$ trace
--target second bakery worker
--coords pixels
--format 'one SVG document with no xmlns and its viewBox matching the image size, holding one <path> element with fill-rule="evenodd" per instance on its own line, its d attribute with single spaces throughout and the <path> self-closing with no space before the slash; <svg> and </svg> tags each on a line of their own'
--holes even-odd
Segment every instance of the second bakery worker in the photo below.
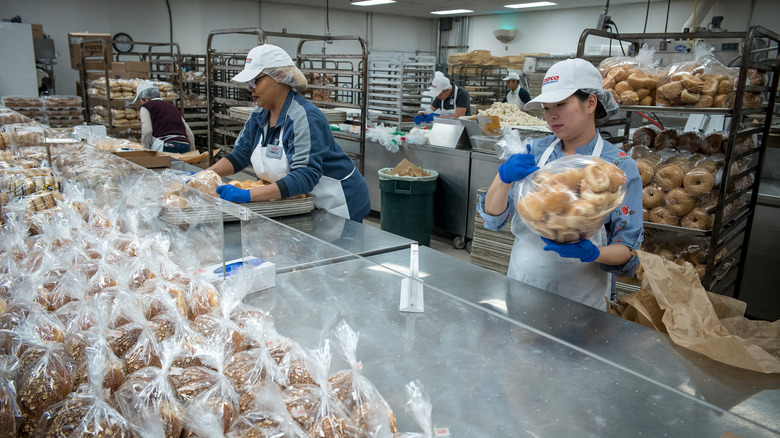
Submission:
<svg viewBox="0 0 780 438">
<path fill-rule="evenodd" d="M 313 194 L 315 206 L 342 217 L 360 222 L 370 211 L 369 191 L 365 180 L 350 158 L 334 140 L 329 124 L 322 112 L 298 92 L 307 89 L 306 79 L 288 54 L 280 47 L 266 44 L 254 48 L 248 53 L 244 69 L 231 79 L 236 82 L 246 83 L 257 107 L 250 115 L 236 141 L 232 152 L 209 168 L 221 176 L 231 175 L 251 165 L 258 178 L 274 183 L 246 190 L 230 185 L 219 186 L 217 190 L 221 198 L 240 203 L 292 197 L 301 194 Z"/>
<path fill-rule="evenodd" d="M 514 72 L 510 72 L 507 76 L 503 78 L 507 85 L 508 90 L 503 100 L 504 103 L 510 103 L 519 107 L 519 109 L 523 110 L 524 105 L 530 101 L 531 97 L 528 91 L 520 86 L 520 77 L 518 73 Z"/>
<path fill-rule="evenodd" d="M 441 116 L 454 118 L 471 115 L 470 98 L 468 91 L 450 83 L 449 79 L 441 72 L 436 71 L 429 90 L 425 94 L 433 98 L 431 105 L 423 112 L 428 113 L 438 112 Z"/>
<path fill-rule="evenodd" d="M 139 117 L 141 121 L 141 135 L 142 145 L 146 148 L 161 152 L 184 153 L 194 150 L 194 137 L 192 132 L 182 116 L 178 108 L 171 102 L 163 100 L 160 91 L 154 83 L 145 80 L 137 86 L 136 98 L 133 102 L 140 101 L 141 105 L 139 112 Z"/>
</svg>

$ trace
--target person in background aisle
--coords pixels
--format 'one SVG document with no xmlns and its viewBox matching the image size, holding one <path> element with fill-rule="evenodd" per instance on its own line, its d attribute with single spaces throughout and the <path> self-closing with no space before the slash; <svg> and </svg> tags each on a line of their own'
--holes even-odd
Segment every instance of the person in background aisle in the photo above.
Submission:
<svg viewBox="0 0 780 438">
<path fill-rule="evenodd" d="M 146 148 L 161 152 L 184 153 L 194 150 L 195 143 L 193 133 L 182 116 L 179 110 L 172 102 L 164 101 L 156 85 L 150 81 L 145 81 L 138 85 L 136 97 L 133 102 L 139 101 L 141 105 L 139 112 L 139 117 L 141 121 L 141 135 L 142 145 Z"/>
<path fill-rule="evenodd" d="M 511 229 L 515 237 L 507 275 L 522 282 L 600 309 L 606 309 L 606 298 L 614 298 L 615 288 L 614 275 L 633 276 L 638 266 L 638 259 L 630 251 L 638 249 L 643 239 L 642 186 L 636 163 L 623 151 L 602 139 L 596 128 L 618 112 L 619 107 L 609 91 L 603 89 L 601 75 L 591 63 L 581 59 L 569 59 L 555 64 L 547 72 L 539 95 L 524 106 L 527 111 L 539 105 L 543 107 L 545 119 L 554 134 L 534 141 L 531 147 L 531 154 L 515 154 L 499 167 L 499 172 L 487 192 L 480 197 L 478 209 L 487 229 L 500 230 L 511 220 Z M 573 154 L 596 156 L 616 165 L 624 172 L 627 178 L 626 196 L 623 205 L 611 212 L 597 235 L 588 240 L 566 244 L 545 241 L 524 225 L 516 210 L 512 187 L 548 162 Z"/>
<path fill-rule="evenodd" d="M 510 72 L 502 81 L 506 81 L 508 90 L 502 102 L 507 103 L 516 104 L 522 111 L 524 105 L 530 101 L 531 97 L 528 91 L 524 88 L 520 87 L 520 77 L 518 73 L 514 72 Z"/>
<path fill-rule="evenodd" d="M 221 185 L 216 189 L 220 197 L 229 201 L 241 203 L 283 198 L 312 193 L 315 206 L 342 217 L 360 222 L 370 211 L 369 191 L 365 180 L 351 159 L 334 140 L 329 124 L 322 112 L 299 93 L 308 86 L 305 78 L 288 54 L 280 47 L 266 44 L 253 48 L 247 56 L 244 68 L 231 81 L 246 83 L 257 107 L 250 115 L 235 143 L 233 151 L 209 168 L 221 176 L 231 175 L 251 165 L 258 178 L 273 183 L 246 190 L 230 185 Z"/>
<path fill-rule="evenodd" d="M 449 79 L 442 72 L 436 71 L 429 90 L 423 94 L 434 98 L 429 108 L 422 112 L 429 114 L 438 111 L 441 116 L 455 118 L 471 115 L 470 98 L 468 91 L 450 83 Z"/>
</svg>

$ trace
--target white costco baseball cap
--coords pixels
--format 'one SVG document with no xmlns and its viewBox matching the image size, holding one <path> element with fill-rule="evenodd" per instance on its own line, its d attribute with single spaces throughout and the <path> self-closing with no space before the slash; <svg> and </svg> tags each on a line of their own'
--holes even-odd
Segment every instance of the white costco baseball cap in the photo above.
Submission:
<svg viewBox="0 0 780 438">
<path fill-rule="evenodd" d="M 436 71 L 434 77 L 430 86 L 429 90 L 424 93 L 426 95 L 435 98 L 444 91 L 451 88 L 451 84 L 448 78 L 446 78 L 442 72 Z"/>
<path fill-rule="evenodd" d="M 518 80 L 519 82 L 520 77 L 518 73 L 514 72 L 509 72 L 506 77 L 505 77 L 501 80 L 505 81 L 512 80 Z"/>
<path fill-rule="evenodd" d="M 543 80 L 541 88 L 541 93 L 535 98 L 524 105 L 524 110 L 531 110 L 536 108 L 543 103 L 553 103 L 562 101 L 581 89 L 603 89 L 602 78 L 597 68 L 592 64 L 584 59 L 574 58 L 558 62 L 548 69 Z"/>
<path fill-rule="evenodd" d="M 269 44 L 265 44 L 254 48 L 247 55 L 244 69 L 230 80 L 243 83 L 250 81 L 256 77 L 266 69 L 273 68 L 291 66 L 295 66 L 295 64 L 290 56 L 284 50 L 277 46 Z"/>
</svg>

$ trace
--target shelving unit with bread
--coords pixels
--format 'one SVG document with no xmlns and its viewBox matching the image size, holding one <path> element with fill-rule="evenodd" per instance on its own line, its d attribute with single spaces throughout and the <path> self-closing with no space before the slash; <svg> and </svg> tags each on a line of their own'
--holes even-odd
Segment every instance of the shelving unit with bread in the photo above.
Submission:
<svg viewBox="0 0 780 438">
<path fill-rule="evenodd" d="M 140 138 L 139 104 L 133 104 L 137 85 L 146 80 L 151 80 L 157 83 L 164 100 L 172 101 L 181 111 L 181 69 L 179 65 L 179 47 L 177 43 L 162 43 L 134 42 L 134 46 L 148 46 L 147 52 L 126 52 L 112 56 L 111 47 L 107 41 L 101 39 L 81 41 L 81 89 L 87 120 L 91 123 L 106 125 L 108 133 L 113 136 L 131 138 Z M 112 66 L 123 65 L 128 61 L 118 61 L 120 56 L 134 57 L 140 61 L 132 61 L 148 66 L 148 71 L 124 72 L 112 70 Z M 85 54 L 97 55 L 97 51 L 90 52 L 83 49 L 85 44 L 95 45 L 99 44 L 102 48 L 102 54 L 98 56 L 85 56 Z M 116 62 L 105 61 L 116 58 Z"/>
<path fill-rule="evenodd" d="M 695 264 L 705 288 L 713 292 L 738 297 L 754 215 L 766 145 L 775 108 L 776 92 L 780 78 L 779 35 L 760 26 L 753 26 L 747 32 L 615 34 L 587 28 L 580 37 L 577 56 L 596 62 L 600 60 L 583 55 L 588 37 L 598 37 L 631 44 L 636 54 L 642 43 L 649 41 L 679 41 L 741 39 L 738 73 L 732 79 L 707 77 L 693 71 L 668 89 L 658 87 L 655 92 L 657 102 L 655 106 L 637 105 L 643 97 L 632 95 L 642 75 L 634 76 L 635 86 L 612 86 L 626 117 L 611 123 L 622 127 L 622 135 L 610 139 L 617 145 L 625 141 L 624 149 L 635 155 L 645 187 L 645 204 L 658 202 L 657 195 L 664 192 L 664 210 L 648 209 L 645 221 L 645 248 L 680 263 L 689 262 Z M 647 138 L 657 132 L 643 127 L 632 132 L 640 119 L 634 113 L 687 116 L 696 115 L 723 116 L 723 131 L 718 133 L 680 132 L 666 126 L 651 141 Z M 668 211 L 670 205 L 679 214 L 698 214 L 682 223 L 677 219 L 665 224 L 665 218 L 652 213 Z M 668 142 L 674 142 L 674 148 L 689 151 L 675 156 L 668 154 Z M 674 78 L 670 76 L 665 82 L 657 81 L 665 88 Z M 623 291 L 633 291 L 636 287 L 623 284 Z M 645 150 L 635 144 L 649 143 L 650 147 Z M 709 157 L 718 154 L 715 161 Z"/>
<path fill-rule="evenodd" d="M 501 66 L 487 65 L 456 64 L 449 67 L 452 74 L 452 82 L 457 85 L 461 86 L 468 90 L 470 95 L 472 108 L 472 113 L 476 113 L 474 106 L 488 107 L 494 102 L 503 100 L 504 95 L 506 91 L 506 85 L 502 80 L 508 73 L 508 69 Z"/>
<path fill-rule="evenodd" d="M 193 54 L 183 54 L 179 56 L 182 73 L 182 110 L 184 118 L 190 127 L 195 137 L 196 145 L 199 150 L 205 151 L 208 147 L 208 108 L 206 96 L 206 66 L 205 55 Z"/>
</svg>

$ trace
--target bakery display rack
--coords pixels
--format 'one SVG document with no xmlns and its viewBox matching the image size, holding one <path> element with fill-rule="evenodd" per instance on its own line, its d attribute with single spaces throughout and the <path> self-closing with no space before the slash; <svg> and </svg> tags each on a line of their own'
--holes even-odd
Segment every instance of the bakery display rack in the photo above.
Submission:
<svg viewBox="0 0 780 438">
<path fill-rule="evenodd" d="M 772 121 L 775 114 L 776 92 L 780 78 L 780 35 L 760 26 L 752 26 L 745 32 L 646 33 L 630 34 L 612 33 L 588 28 L 581 34 L 576 55 L 596 63 L 601 59 L 583 56 L 588 38 L 595 37 L 630 44 L 636 54 L 643 42 L 737 39 L 741 40 L 741 52 L 738 59 L 739 72 L 735 82 L 734 103 L 732 108 L 705 108 L 626 105 L 621 107 L 625 114 L 625 118 L 615 120 L 611 123 L 622 128 L 622 136 L 612 137 L 611 141 L 616 144 L 629 140 L 629 131 L 636 126 L 638 118 L 631 115 L 640 112 L 686 116 L 697 114 L 725 116 L 724 130 L 727 134 L 723 169 L 730 170 L 738 161 L 750 163 L 738 172 L 724 171 L 713 216 L 712 230 L 701 231 L 682 227 L 645 222 L 645 229 L 703 239 L 708 243 L 705 260 L 706 269 L 701 281 L 706 290 L 738 298 L 743 275 L 758 194 L 758 188 Z M 747 107 L 744 103 L 745 93 L 762 93 L 765 97 L 763 104 Z M 753 69 L 767 78 L 766 85 L 749 85 L 748 69 Z M 753 135 L 758 139 L 750 150 L 740 150 L 736 145 Z M 735 182 L 747 179 L 753 183 L 735 187 Z M 636 286 L 620 284 L 625 291 L 634 291 Z"/>
<path fill-rule="evenodd" d="M 146 51 L 123 52 L 112 55 L 111 44 L 107 41 L 99 39 L 81 41 L 81 64 L 80 72 L 82 96 L 87 120 L 91 123 L 97 123 L 106 125 L 108 133 L 113 136 L 140 139 L 140 119 L 134 126 L 115 123 L 114 111 L 138 110 L 141 105 L 132 103 L 135 96 L 124 94 L 122 96 L 112 95 L 111 81 L 129 79 L 132 72 L 121 78 L 111 72 L 111 58 L 119 62 L 120 56 L 130 57 L 134 60 L 149 62 L 149 75 L 138 72 L 139 80 L 161 81 L 170 83 L 173 91 L 171 95 L 162 98 L 173 103 L 182 111 L 182 85 L 180 60 L 180 49 L 178 43 L 133 42 L 133 47 L 146 47 Z M 89 83 L 95 79 L 103 81 L 106 89 L 104 95 L 90 93 Z M 102 50 L 89 52 L 85 46 L 94 47 L 98 44 Z M 92 116 L 96 114 L 102 115 L 101 120 Z"/>
<path fill-rule="evenodd" d="M 435 56 L 430 56 L 415 54 L 377 55 L 372 54 L 369 58 L 369 85 L 368 102 L 369 110 L 375 110 L 381 112 L 377 119 L 383 123 L 393 125 L 399 129 L 407 131 L 414 127 L 413 118 L 423 106 L 429 104 L 431 99 L 423 93 L 428 90 L 435 71 Z"/>
</svg>

